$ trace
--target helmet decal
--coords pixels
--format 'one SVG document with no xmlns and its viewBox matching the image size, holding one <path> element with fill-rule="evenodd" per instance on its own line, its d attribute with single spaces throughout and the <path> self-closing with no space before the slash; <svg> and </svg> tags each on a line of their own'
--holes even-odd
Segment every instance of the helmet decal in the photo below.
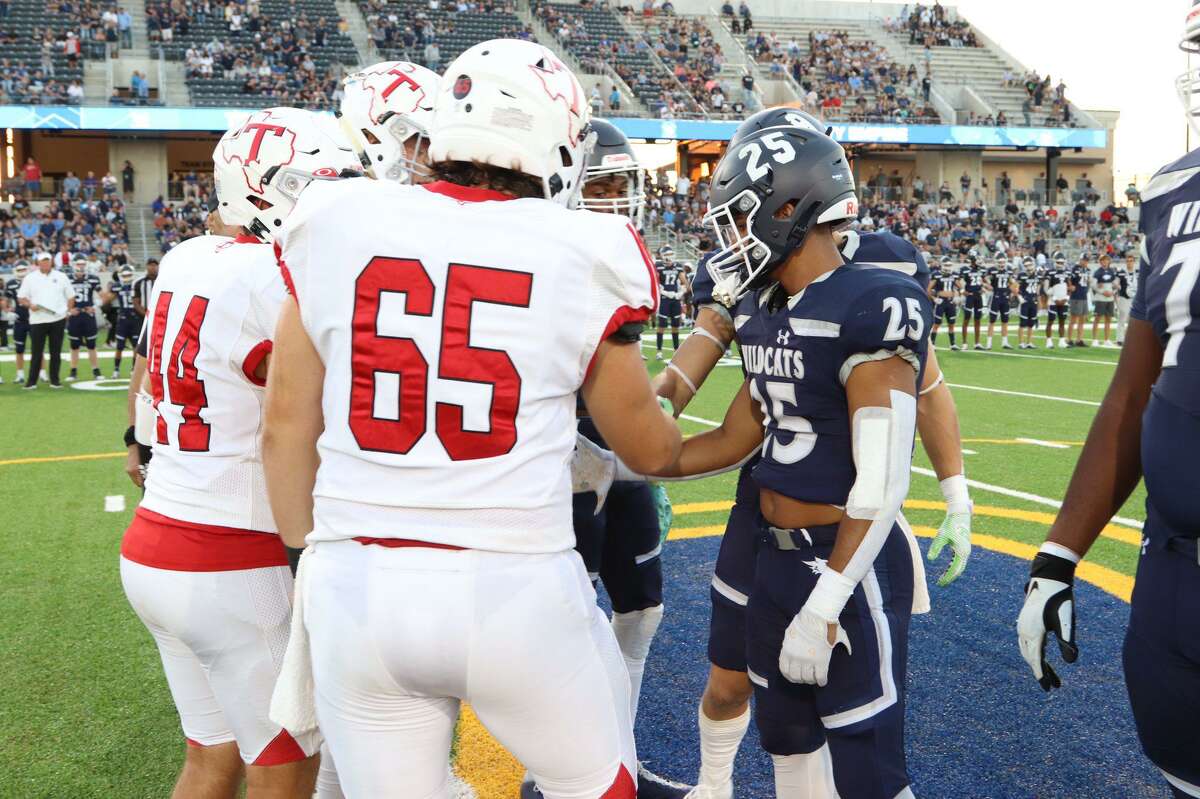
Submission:
<svg viewBox="0 0 1200 799">
<path fill-rule="evenodd" d="M 273 124 L 270 120 L 272 113 L 269 109 L 252 115 L 234 135 L 221 142 L 222 156 L 227 163 L 240 163 L 247 186 L 252 192 L 260 195 L 264 193 L 265 187 L 262 178 L 253 178 L 247 169 L 251 164 L 267 162 L 281 166 L 291 163 L 295 156 L 295 132 L 282 125 Z"/>
<path fill-rule="evenodd" d="M 579 84 L 572 74 L 559 60 L 546 49 L 544 57 L 529 67 L 539 79 L 551 99 L 556 101 L 561 100 L 569 115 L 569 135 L 572 145 L 577 144 L 583 132 L 582 99 L 579 93 Z"/>
<path fill-rule="evenodd" d="M 372 96 L 368 116 L 373 123 L 379 124 L 387 110 L 385 106 L 396 91 L 406 91 L 411 97 L 411 104 L 407 102 L 401 104 L 401 108 L 408 107 L 409 111 L 415 111 L 429 105 L 425 90 L 413 75 L 415 68 L 409 63 L 392 66 L 385 70 L 365 70 L 358 75 L 359 79 Z"/>
</svg>

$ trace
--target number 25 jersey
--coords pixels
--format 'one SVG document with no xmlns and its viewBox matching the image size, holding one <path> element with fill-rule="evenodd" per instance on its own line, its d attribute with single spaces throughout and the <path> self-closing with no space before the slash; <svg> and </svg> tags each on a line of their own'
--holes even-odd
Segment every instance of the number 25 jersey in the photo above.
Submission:
<svg viewBox="0 0 1200 799">
<path fill-rule="evenodd" d="M 644 322 L 657 307 L 657 280 L 642 242 L 624 217 L 568 210 L 542 199 L 514 199 L 499 193 L 441 183 L 420 187 L 355 179 L 310 185 L 279 237 L 281 266 L 299 305 L 301 320 L 325 367 L 323 394 L 324 430 L 317 444 L 321 460 L 314 490 L 314 528 L 310 542 L 358 537 L 404 538 L 486 550 L 532 553 L 564 551 L 574 545 L 568 464 L 575 437 L 575 398 L 601 341 L 626 324 Z"/>
</svg>

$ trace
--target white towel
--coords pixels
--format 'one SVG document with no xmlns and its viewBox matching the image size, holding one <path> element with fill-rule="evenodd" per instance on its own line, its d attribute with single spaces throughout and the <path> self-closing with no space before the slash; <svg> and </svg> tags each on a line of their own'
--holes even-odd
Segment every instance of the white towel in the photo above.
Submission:
<svg viewBox="0 0 1200 799">
<path fill-rule="evenodd" d="M 897 523 L 904 532 L 910 549 L 913 566 L 913 598 L 912 615 L 918 615 L 927 613 L 931 611 L 931 603 L 927 583 L 923 557 L 914 533 L 903 513 L 897 515 Z"/>
<path fill-rule="evenodd" d="M 315 705 L 315 694 L 309 638 L 304 621 L 305 561 L 312 548 L 308 546 L 301 554 L 294 581 L 292 619 L 288 644 L 283 660 L 280 673 L 272 695 L 269 713 L 271 719 L 295 736 L 314 730 L 318 727 Z"/>
</svg>

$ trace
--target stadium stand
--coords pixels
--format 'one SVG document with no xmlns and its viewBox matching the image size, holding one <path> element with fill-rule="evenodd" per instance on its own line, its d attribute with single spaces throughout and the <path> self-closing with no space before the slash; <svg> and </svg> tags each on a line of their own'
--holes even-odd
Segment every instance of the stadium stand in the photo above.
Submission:
<svg viewBox="0 0 1200 799">
<path fill-rule="evenodd" d="M 151 205 L 150 209 L 153 216 L 154 237 L 160 251 L 164 253 L 180 242 L 204 234 L 210 196 L 214 190 L 212 174 L 199 175 L 193 171 L 182 175 L 172 175 L 168 187 L 168 194 L 166 198 L 160 195 Z"/>
<path fill-rule="evenodd" d="M 10 265 L 19 259 L 31 260 L 35 251 L 44 250 L 54 254 L 64 250 L 74 255 L 82 254 L 105 265 L 119 265 L 129 261 L 125 205 L 120 198 L 98 196 L 91 199 L 60 199 L 32 203 L 22 200 L 0 205 L 0 262 Z"/>
<path fill-rule="evenodd" d="M 83 57 L 104 57 L 109 27 L 102 15 L 112 20 L 112 47 L 118 43 L 115 21 L 115 3 L 85 2 L 79 5 L 64 1 L 9 0 L 7 13 L 0 18 L 0 103 L 46 104 L 82 101 Z"/>
<path fill-rule="evenodd" d="M 287 104 L 313 108 L 331 108 L 336 105 L 339 83 L 345 72 L 359 65 L 360 58 L 350 38 L 342 31 L 343 23 L 333 0 L 261 0 L 244 4 L 231 1 L 206 3 L 191 13 L 180 3 L 163 0 L 149 0 L 146 5 L 148 37 L 161 47 L 166 58 L 186 62 L 187 83 L 193 106 L 261 107 L 265 105 Z"/>
<path fill-rule="evenodd" d="M 430 2 L 422 0 L 363 0 L 357 5 L 365 20 L 379 60 L 404 60 L 421 64 L 438 72 L 464 50 L 476 43 L 494 38 L 515 38 L 534 39 L 532 33 L 516 14 L 512 3 L 489 1 L 477 4 L 475 11 L 460 11 L 456 2 Z"/>
</svg>

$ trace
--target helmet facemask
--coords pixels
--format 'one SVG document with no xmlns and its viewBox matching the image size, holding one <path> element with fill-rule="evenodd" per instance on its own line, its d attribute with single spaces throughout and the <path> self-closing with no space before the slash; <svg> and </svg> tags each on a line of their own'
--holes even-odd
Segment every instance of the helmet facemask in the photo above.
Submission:
<svg viewBox="0 0 1200 799">
<path fill-rule="evenodd" d="M 587 168 L 584 182 L 584 189 L 579 200 L 579 207 L 585 210 L 628 216 L 640 226 L 645 201 L 644 184 L 644 176 L 639 166 L 635 163 L 622 163 Z M 621 177 L 625 178 L 624 197 L 587 197 L 587 186 L 594 181 Z"/>
<path fill-rule="evenodd" d="M 755 220 L 762 207 L 762 200 L 753 189 L 747 188 L 727 202 L 710 209 L 702 221 L 715 232 L 720 249 L 707 261 L 706 267 L 714 283 L 713 297 L 722 304 L 731 307 L 748 292 L 764 284 L 772 267 L 783 259 L 777 256 L 768 245 L 754 235 Z"/>
</svg>

